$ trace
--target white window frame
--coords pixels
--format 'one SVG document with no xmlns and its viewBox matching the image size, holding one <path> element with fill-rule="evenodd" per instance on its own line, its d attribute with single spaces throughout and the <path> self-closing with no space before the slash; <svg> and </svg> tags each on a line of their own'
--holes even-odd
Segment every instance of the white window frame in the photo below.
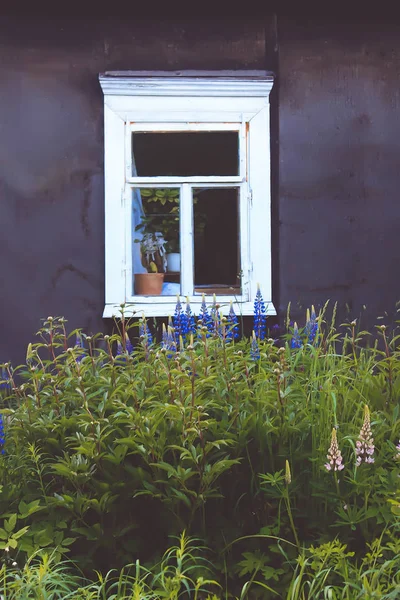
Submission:
<svg viewBox="0 0 400 600">
<path fill-rule="evenodd" d="M 216 296 L 223 313 L 227 314 L 231 299 L 238 315 L 253 315 L 255 294 L 259 283 L 267 308 L 267 315 L 276 315 L 272 300 L 271 257 L 271 221 L 269 95 L 273 84 L 272 75 L 251 75 L 244 73 L 231 76 L 203 76 L 199 74 L 188 76 L 141 76 L 137 74 L 116 73 L 98 76 L 104 95 L 105 181 L 105 305 L 103 317 L 120 316 L 122 303 L 126 315 L 168 316 L 174 313 L 176 298 L 169 296 L 134 296 L 129 292 L 132 288 L 131 190 L 135 187 L 177 187 L 181 189 L 181 281 L 183 296 L 193 276 L 193 260 L 192 233 L 182 224 L 191 222 L 192 200 L 192 188 L 205 186 L 220 187 L 236 187 L 240 189 L 240 207 L 239 211 L 242 279 L 242 292 L 240 296 Z M 205 131 L 234 130 L 239 131 L 239 175 L 226 177 L 132 177 L 131 164 L 131 136 L 133 131 Z M 202 295 L 190 295 L 192 311 L 198 315 Z M 207 303 L 211 303 L 213 296 L 206 296 Z"/>
</svg>

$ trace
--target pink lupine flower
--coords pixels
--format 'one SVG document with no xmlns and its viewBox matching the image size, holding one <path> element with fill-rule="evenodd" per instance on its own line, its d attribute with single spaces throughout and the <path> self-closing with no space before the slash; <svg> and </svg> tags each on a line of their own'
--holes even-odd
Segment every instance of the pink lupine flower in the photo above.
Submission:
<svg viewBox="0 0 400 600">
<path fill-rule="evenodd" d="M 325 465 L 325 468 L 329 471 L 333 470 L 334 471 L 338 471 L 343 470 L 344 466 L 342 462 L 342 456 L 337 441 L 336 429 L 333 427 L 331 437 L 331 443 L 328 452 L 327 457 L 328 461 Z"/>
<path fill-rule="evenodd" d="M 356 443 L 356 456 L 357 454 L 356 467 L 360 466 L 362 462 L 369 463 L 374 463 L 374 459 L 373 456 L 375 447 L 370 424 L 370 413 L 369 409 L 367 405 L 365 405 L 364 410 L 364 421 L 362 427 L 360 431 L 359 438 Z"/>
<path fill-rule="evenodd" d="M 397 451 L 395 456 L 394 457 L 395 460 L 400 460 L 400 441 L 399 439 L 399 443 L 396 447 L 396 451 Z"/>
</svg>

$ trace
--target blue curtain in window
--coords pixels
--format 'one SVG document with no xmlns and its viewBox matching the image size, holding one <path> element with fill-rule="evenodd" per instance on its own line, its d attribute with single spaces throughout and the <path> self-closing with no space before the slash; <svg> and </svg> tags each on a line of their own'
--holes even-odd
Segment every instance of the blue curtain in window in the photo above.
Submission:
<svg viewBox="0 0 400 600">
<path fill-rule="evenodd" d="M 132 261 L 133 273 L 147 273 L 141 262 L 140 247 L 140 242 L 135 243 L 133 240 L 142 238 L 142 231 L 135 231 L 135 228 L 142 222 L 142 218 L 144 215 L 143 205 L 139 188 L 134 188 L 132 192 L 133 196 L 132 199 Z M 135 162 L 134 154 L 132 151 L 132 176 L 136 177 L 137 175 L 136 163 Z"/>
</svg>

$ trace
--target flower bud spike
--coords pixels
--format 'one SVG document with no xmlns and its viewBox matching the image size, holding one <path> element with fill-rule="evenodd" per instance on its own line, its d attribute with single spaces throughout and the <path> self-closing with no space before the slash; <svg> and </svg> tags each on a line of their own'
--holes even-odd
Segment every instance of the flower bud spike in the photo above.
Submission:
<svg viewBox="0 0 400 600">
<path fill-rule="evenodd" d="M 286 460 L 285 465 L 285 479 L 286 485 L 288 485 L 289 486 L 292 480 L 291 475 L 290 465 L 288 460 Z"/>
<path fill-rule="evenodd" d="M 252 333 L 252 338 L 250 351 L 250 355 L 251 359 L 255 361 L 260 359 L 260 352 L 255 333 L 254 329 Z"/>
</svg>

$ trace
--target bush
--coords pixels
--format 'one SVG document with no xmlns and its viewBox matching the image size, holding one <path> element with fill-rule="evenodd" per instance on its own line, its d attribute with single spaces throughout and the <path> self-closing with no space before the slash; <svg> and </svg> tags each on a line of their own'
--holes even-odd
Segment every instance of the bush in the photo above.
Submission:
<svg viewBox="0 0 400 600">
<path fill-rule="evenodd" d="M 197 329 L 178 306 L 174 329 L 165 330 L 161 344 L 153 343 L 146 323 L 140 322 L 140 342 L 134 349 L 127 335 L 137 326 L 122 318 L 118 335 L 88 337 L 75 330 L 67 337 L 64 319 L 48 317 L 39 333 L 42 341 L 28 346 L 26 365 L 13 369 L 3 366 L 3 452 L 0 461 L 1 482 L 0 511 L 5 522 L 0 530 L 0 545 L 6 559 L 22 567 L 26 559 L 36 553 L 52 552 L 56 560 L 68 555 L 89 578 L 96 571 L 119 570 L 137 560 L 152 574 L 172 539 L 185 531 L 203 547 L 203 560 L 192 559 L 190 581 L 214 579 L 234 596 L 324 598 L 328 587 L 332 598 L 367 598 L 376 587 L 383 594 L 399 587 L 399 447 L 400 428 L 399 413 L 400 365 L 396 335 L 389 341 L 384 326 L 378 328 L 375 340 L 366 332 L 357 332 L 355 322 L 336 328 L 324 323 L 324 313 L 309 315 L 303 331 L 296 326 L 279 341 L 264 337 L 265 318 L 259 310 L 252 339 L 235 340 L 237 324 L 232 315 L 224 321 L 216 306 L 204 313 Z M 209 593 L 221 594 L 215 585 L 208 584 Z M 348 596 L 339 595 L 343 585 Z M 187 593 L 192 598 L 196 584 Z"/>
</svg>

